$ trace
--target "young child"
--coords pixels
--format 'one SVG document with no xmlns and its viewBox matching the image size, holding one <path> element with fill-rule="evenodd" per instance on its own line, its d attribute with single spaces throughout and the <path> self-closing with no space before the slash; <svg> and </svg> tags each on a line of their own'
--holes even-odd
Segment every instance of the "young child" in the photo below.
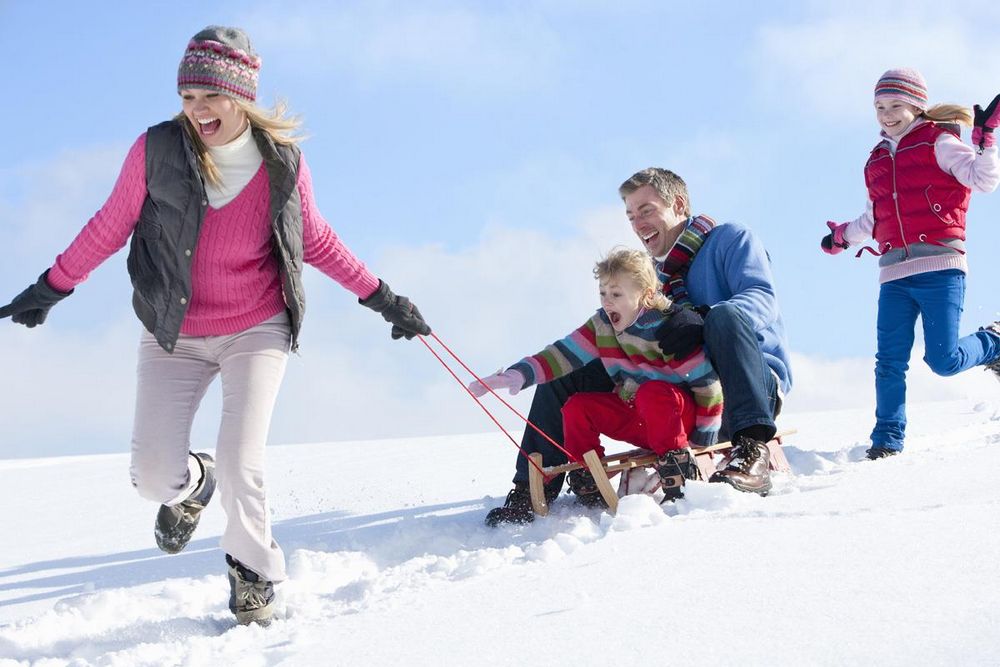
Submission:
<svg viewBox="0 0 1000 667">
<path fill-rule="evenodd" d="M 552 381 L 599 358 L 617 386 L 615 393 L 575 393 L 563 407 L 564 448 L 579 460 L 590 449 L 603 456 L 600 434 L 645 448 L 658 454 L 657 468 L 665 495 L 663 502 L 682 498 L 685 477 L 692 478 L 697 468 L 688 444 L 707 445 L 716 443 L 723 409 L 721 386 L 714 370 L 700 347 L 683 359 L 662 355 L 654 331 L 677 310 L 665 296 L 648 254 L 638 250 L 616 249 L 597 264 L 593 272 L 598 280 L 602 308 L 576 331 L 535 355 L 527 357 L 503 371 L 471 383 L 468 388 L 477 396 L 483 396 L 489 389 L 506 388 L 512 395 L 533 384 Z M 584 468 L 569 473 L 569 485 L 582 503 L 589 506 L 603 503 L 591 473 Z"/>
<path fill-rule="evenodd" d="M 880 258 L 880 290 L 877 321 L 876 396 L 876 422 L 866 456 L 873 460 L 899 453 L 903 447 L 905 427 L 905 376 L 913 343 L 917 314 L 921 316 L 926 350 L 924 360 L 935 373 L 947 377 L 981 364 L 1000 375 L 1000 323 L 995 322 L 962 339 L 957 335 L 963 306 L 967 267 L 965 241 L 966 213 L 972 190 L 991 193 L 1000 181 L 994 130 L 1000 123 L 999 94 L 985 110 L 975 105 L 972 115 L 966 107 L 942 104 L 928 108 L 928 90 L 922 75 L 914 69 L 892 69 L 883 74 L 875 86 L 874 104 L 882 138 L 870 154 L 864 169 L 869 198 L 866 212 L 847 223 L 827 222 L 830 232 L 820 244 L 829 255 L 873 237 L 879 248 L 862 247 Z M 971 147 L 961 142 L 956 123 L 973 126 Z"/>
</svg>

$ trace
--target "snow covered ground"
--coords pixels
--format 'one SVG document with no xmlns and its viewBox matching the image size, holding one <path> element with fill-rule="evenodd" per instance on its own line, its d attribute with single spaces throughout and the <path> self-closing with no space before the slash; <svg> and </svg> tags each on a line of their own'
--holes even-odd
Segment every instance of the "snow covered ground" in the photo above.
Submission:
<svg viewBox="0 0 1000 667">
<path fill-rule="evenodd" d="M 236 627 L 228 611 L 223 556 L 216 544 L 224 520 L 219 506 L 209 506 L 193 542 L 180 556 L 161 555 L 151 539 L 155 508 L 136 497 L 128 482 L 127 455 L 0 461 L 5 510 L 0 517 L 0 665 L 520 665 L 525 664 L 1000 665 L 1000 403 L 956 401 L 911 406 L 910 437 L 905 455 L 876 462 L 862 461 L 870 420 L 870 409 L 782 415 L 779 426 L 799 430 L 785 445 L 794 473 L 778 475 L 770 498 L 740 494 L 725 486 L 691 483 L 685 500 L 668 514 L 649 496 L 628 496 L 616 516 L 576 507 L 564 494 L 551 515 L 527 527 L 488 529 L 481 523 L 486 510 L 504 500 L 516 451 L 501 434 L 385 441 L 275 446 L 268 451 L 276 535 L 289 557 L 291 579 L 280 587 L 280 616 L 269 628 Z"/>
</svg>

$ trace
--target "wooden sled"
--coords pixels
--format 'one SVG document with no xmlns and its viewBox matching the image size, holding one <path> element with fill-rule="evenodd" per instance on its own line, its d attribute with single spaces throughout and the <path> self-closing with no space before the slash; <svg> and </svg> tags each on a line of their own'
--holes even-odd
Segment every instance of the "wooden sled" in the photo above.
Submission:
<svg viewBox="0 0 1000 667">
<path fill-rule="evenodd" d="M 546 516 L 549 510 L 544 491 L 544 479 L 586 466 L 593 475 L 597 486 L 611 513 L 616 513 L 619 498 L 609 479 L 620 472 L 634 468 L 653 466 L 658 456 L 646 449 L 636 449 L 599 458 L 595 450 L 584 453 L 584 463 L 569 463 L 543 468 L 541 453 L 535 453 L 528 455 L 536 465 L 529 465 L 529 487 L 533 511 L 540 516 Z M 695 455 L 701 479 L 707 480 L 717 469 L 718 462 L 716 456 L 724 457 L 732 446 L 730 442 L 722 442 L 711 446 L 691 448 Z M 791 469 L 781 447 L 783 437 L 793 434 L 796 430 L 779 431 L 768 444 L 770 469 L 779 472 L 786 472 Z"/>
</svg>

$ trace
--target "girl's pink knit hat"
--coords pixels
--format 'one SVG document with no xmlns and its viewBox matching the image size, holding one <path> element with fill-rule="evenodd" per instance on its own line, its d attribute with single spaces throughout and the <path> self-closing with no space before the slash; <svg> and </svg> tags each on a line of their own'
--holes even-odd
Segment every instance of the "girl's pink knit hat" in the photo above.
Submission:
<svg viewBox="0 0 1000 667">
<path fill-rule="evenodd" d="M 917 70 L 909 68 L 899 68 L 886 71 L 877 82 L 874 92 L 874 99 L 896 99 L 912 105 L 924 112 L 928 107 L 928 94 L 926 82 L 921 74 Z"/>
</svg>

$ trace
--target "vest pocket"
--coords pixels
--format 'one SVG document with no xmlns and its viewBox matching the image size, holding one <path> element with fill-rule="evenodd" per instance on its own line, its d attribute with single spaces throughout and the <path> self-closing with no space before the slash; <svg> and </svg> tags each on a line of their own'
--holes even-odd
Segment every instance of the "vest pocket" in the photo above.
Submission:
<svg viewBox="0 0 1000 667">
<path fill-rule="evenodd" d="M 142 238 L 152 240 L 156 240 L 160 238 L 162 233 L 162 228 L 158 223 L 145 220 L 140 220 L 134 228 L 134 233 Z"/>
<path fill-rule="evenodd" d="M 157 293 L 163 291 L 164 279 L 162 268 L 164 264 L 162 256 L 164 248 L 160 238 L 162 231 L 160 224 L 141 221 L 135 228 L 131 242 L 130 251 L 126 261 L 128 271 L 134 288 L 145 299 L 151 303 Z"/>
<path fill-rule="evenodd" d="M 953 225 L 958 223 L 958 219 L 955 215 L 959 202 L 955 200 L 954 193 L 945 190 L 935 189 L 933 185 L 928 185 L 925 189 L 925 198 L 931 212 L 943 223 L 947 225 Z"/>
</svg>

